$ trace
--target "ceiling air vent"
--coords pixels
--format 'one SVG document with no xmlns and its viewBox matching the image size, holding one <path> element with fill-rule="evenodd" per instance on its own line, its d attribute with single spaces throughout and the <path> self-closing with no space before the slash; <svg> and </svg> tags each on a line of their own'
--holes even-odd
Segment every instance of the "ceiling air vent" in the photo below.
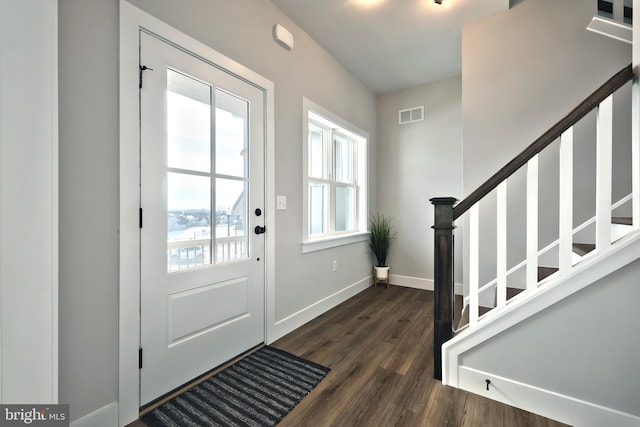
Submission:
<svg viewBox="0 0 640 427">
<path fill-rule="evenodd" d="M 408 109 L 400 110 L 399 113 L 399 124 L 405 124 L 413 122 L 420 121 L 424 120 L 424 106 L 420 106 L 418 107 L 413 107 Z"/>
</svg>

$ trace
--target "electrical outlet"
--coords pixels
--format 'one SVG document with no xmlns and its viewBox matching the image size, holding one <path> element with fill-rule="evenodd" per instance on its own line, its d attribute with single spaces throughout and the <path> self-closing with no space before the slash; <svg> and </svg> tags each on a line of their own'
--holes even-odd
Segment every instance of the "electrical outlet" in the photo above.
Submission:
<svg viewBox="0 0 640 427">
<path fill-rule="evenodd" d="M 338 260 L 333 260 L 333 270 L 335 273 L 338 269 Z"/>
</svg>

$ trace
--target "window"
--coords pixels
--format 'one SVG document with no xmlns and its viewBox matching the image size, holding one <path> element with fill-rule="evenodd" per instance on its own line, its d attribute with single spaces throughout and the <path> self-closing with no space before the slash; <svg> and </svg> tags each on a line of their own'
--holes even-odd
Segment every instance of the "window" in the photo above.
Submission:
<svg viewBox="0 0 640 427">
<path fill-rule="evenodd" d="M 304 223 L 304 239 L 303 252 L 359 241 L 366 237 L 366 223 L 367 203 L 366 199 L 367 165 L 367 134 L 320 107 L 305 99 L 304 106 L 306 137 L 304 153 L 305 198 L 306 204 Z"/>
</svg>

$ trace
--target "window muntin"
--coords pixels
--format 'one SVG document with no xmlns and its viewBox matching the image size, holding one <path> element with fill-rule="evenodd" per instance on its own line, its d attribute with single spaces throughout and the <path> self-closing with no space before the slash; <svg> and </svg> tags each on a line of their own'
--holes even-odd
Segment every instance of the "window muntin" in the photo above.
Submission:
<svg viewBox="0 0 640 427">
<path fill-rule="evenodd" d="M 248 162 L 250 157 L 248 140 L 249 104 L 246 100 L 173 70 L 169 69 L 167 73 L 167 169 L 166 173 L 167 209 L 167 270 L 171 272 L 245 259 L 249 257 L 249 236 L 246 226 L 248 218 L 249 173 Z"/>
</svg>

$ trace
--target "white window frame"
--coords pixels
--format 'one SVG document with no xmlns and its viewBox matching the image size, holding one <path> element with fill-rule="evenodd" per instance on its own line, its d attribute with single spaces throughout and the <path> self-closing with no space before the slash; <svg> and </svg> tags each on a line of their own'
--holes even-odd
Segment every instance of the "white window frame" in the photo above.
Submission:
<svg viewBox="0 0 640 427">
<path fill-rule="evenodd" d="M 302 159 L 303 171 L 303 222 L 303 241 L 301 245 L 303 253 L 316 251 L 368 240 L 367 223 L 368 201 L 368 146 L 369 134 L 306 98 L 303 98 L 303 155 Z M 337 182 L 330 176 L 325 179 L 314 178 L 309 176 L 309 125 L 315 125 L 335 133 L 339 133 L 355 141 L 355 148 L 354 171 L 355 183 L 350 185 L 355 191 L 356 202 L 355 227 L 354 231 L 340 232 L 335 231 L 334 205 L 335 201 L 335 189 Z M 328 216 L 327 220 L 328 232 L 318 237 L 309 235 L 309 182 L 318 182 L 325 183 L 330 185 L 327 212 Z M 327 162 L 329 170 L 333 171 L 333 139 L 329 138 L 327 150 Z"/>
</svg>

